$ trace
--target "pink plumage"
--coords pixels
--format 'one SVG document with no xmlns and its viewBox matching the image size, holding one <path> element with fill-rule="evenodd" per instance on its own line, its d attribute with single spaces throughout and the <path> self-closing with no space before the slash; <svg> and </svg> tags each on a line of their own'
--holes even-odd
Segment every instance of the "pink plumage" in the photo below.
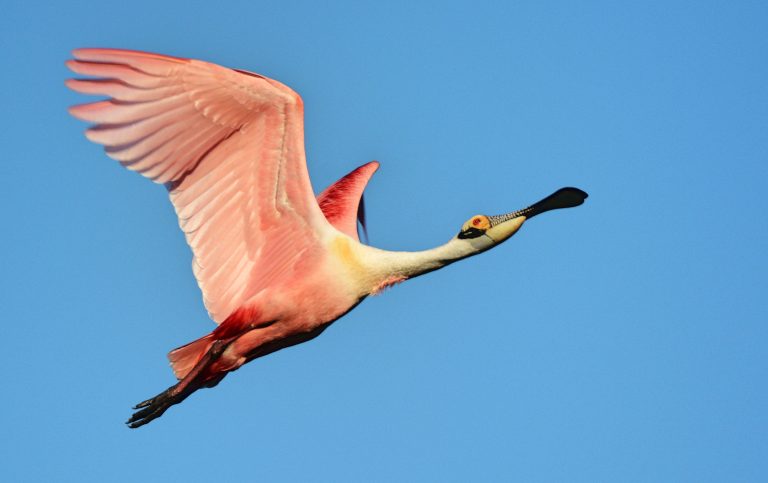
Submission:
<svg viewBox="0 0 768 483">
<path fill-rule="evenodd" d="M 227 374 L 251 360 L 314 337 L 364 299 L 386 287 L 481 252 L 506 240 L 519 229 L 526 217 L 546 210 L 578 205 L 587 194 L 571 188 L 525 210 L 498 217 L 484 217 L 483 230 L 467 225 L 445 245 L 421 252 L 390 252 L 358 243 L 357 221 L 364 223 L 363 190 L 379 164 L 375 161 L 357 168 L 315 197 L 307 170 L 304 148 L 303 103 L 300 96 L 282 83 L 248 71 L 231 69 L 201 61 L 128 50 L 106 49 L 76 49 L 67 64 L 75 73 L 93 77 L 67 80 L 68 87 L 83 94 L 102 95 L 109 99 L 71 107 L 72 116 L 95 124 L 85 132 L 88 139 L 105 146 L 106 153 L 127 168 L 167 187 L 181 227 L 193 252 L 193 271 L 202 292 L 204 304 L 217 326 L 210 334 L 170 352 L 168 357 L 179 382 L 157 396 L 140 403 L 128 423 L 131 428 L 147 424 L 198 389 L 215 386 Z M 500 220 L 494 227 L 489 220 Z"/>
<path fill-rule="evenodd" d="M 358 241 L 357 223 L 360 222 L 365 230 L 365 220 L 363 202 L 363 192 L 368 182 L 379 166 L 378 162 L 372 161 L 355 169 L 331 185 L 318 196 L 318 203 L 326 219 L 341 232 L 346 234 Z"/>
<path fill-rule="evenodd" d="M 314 279 L 306 274 L 326 267 L 320 240 L 328 224 L 312 192 L 304 158 L 302 101 L 298 95 L 283 84 L 252 73 L 239 72 L 206 62 L 133 51 L 106 49 L 78 49 L 67 65 L 77 73 L 104 78 L 67 80 L 67 86 L 82 93 L 111 96 L 109 100 L 76 106 L 69 110 L 74 116 L 97 124 L 85 132 L 90 140 L 105 145 L 108 155 L 153 181 L 167 184 L 182 228 L 194 254 L 193 269 L 212 319 L 222 325 L 215 332 L 169 353 L 175 373 L 183 379 L 218 339 L 230 341 L 228 352 L 217 357 L 219 369 L 233 370 L 246 361 L 253 348 L 244 340 L 235 352 L 233 342 L 271 316 L 284 322 L 276 335 L 264 329 L 255 344 L 310 331 L 345 312 L 357 300 L 337 295 L 322 298 L 323 315 L 313 315 L 300 312 L 316 312 Z M 325 207 L 341 231 L 349 232 L 349 226 L 355 224 L 359 198 L 373 168 L 361 183 L 355 174 L 326 190 Z M 308 308 L 285 299 L 287 293 L 307 301 Z M 194 384 L 208 383 L 219 374 L 202 374 Z"/>
</svg>

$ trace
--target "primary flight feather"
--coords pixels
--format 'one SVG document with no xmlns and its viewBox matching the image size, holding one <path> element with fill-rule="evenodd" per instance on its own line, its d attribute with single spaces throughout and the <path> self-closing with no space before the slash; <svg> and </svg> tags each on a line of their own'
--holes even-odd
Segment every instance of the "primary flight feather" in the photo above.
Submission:
<svg viewBox="0 0 768 483">
<path fill-rule="evenodd" d="M 526 220 L 544 211 L 580 205 L 588 195 L 577 188 L 564 188 L 528 208 L 500 216 L 476 215 L 466 222 L 456 236 L 440 247 L 420 252 L 391 252 L 360 244 L 357 232 L 358 221 L 363 221 L 362 192 L 379 163 L 371 162 L 354 170 L 315 197 L 306 167 L 303 133 L 303 104 L 299 95 L 280 82 L 243 70 L 235 70 L 202 61 L 128 50 L 106 49 L 76 49 L 67 65 L 75 73 L 91 77 L 66 80 L 74 91 L 110 97 L 106 100 L 71 107 L 71 115 L 95 124 L 85 132 L 89 140 L 104 145 L 106 153 L 126 167 L 168 188 L 179 222 L 194 255 L 193 269 L 209 314 L 218 325 L 210 334 L 168 353 L 178 383 L 158 395 L 139 404 L 127 424 L 133 428 L 149 423 L 199 388 L 215 386 L 226 374 L 255 358 L 313 338 L 366 297 L 386 287 L 487 250 L 511 237 Z"/>
</svg>

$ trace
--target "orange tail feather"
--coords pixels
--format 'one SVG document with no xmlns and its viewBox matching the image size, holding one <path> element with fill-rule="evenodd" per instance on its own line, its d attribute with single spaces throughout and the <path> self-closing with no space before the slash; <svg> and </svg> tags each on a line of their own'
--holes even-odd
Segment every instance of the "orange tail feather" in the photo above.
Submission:
<svg viewBox="0 0 768 483">
<path fill-rule="evenodd" d="M 210 348 L 214 341 L 212 333 L 173 350 L 169 352 L 168 357 L 171 366 L 177 379 L 181 380 L 192 370 L 197 363 L 206 353 Z"/>
</svg>

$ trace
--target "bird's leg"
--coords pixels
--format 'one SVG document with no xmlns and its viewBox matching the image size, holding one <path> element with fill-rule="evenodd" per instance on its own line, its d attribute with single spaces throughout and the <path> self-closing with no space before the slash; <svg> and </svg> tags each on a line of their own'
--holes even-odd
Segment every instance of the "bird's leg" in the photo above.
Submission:
<svg viewBox="0 0 768 483">
<path fill-rule="evenodd" d="M 233 339 L 215 341 L 210 348 L 187 375 L 178 383 L 154 397 L 137 404 L 134 409 L 138 409 L 126 423 L 131 428 L 138 428 L 161 416 L 170 406 L 180 403 L 199 388 L 220 381 L 225 375 L 211 377 L 207 370 L 221 355 Z"/>
</svg>

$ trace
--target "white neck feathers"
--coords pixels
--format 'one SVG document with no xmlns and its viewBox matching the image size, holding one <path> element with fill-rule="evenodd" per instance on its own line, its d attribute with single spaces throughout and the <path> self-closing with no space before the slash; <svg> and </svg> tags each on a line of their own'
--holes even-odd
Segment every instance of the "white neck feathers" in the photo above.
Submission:
<svg viewBox="0 0 768 483">
<path fill-rule="evenodd" d="M 356 245 L 356 250 L 360 255 L 360 260 L 366 274 L 363 283 L 369 293 L 377 293 L 388 286 L 436 270 L 456 261 L 480 252 L 469 244 L 454 238 L 444 245 L 428 250 L 412 252 L 402 251 L 389 251 L 363 245 Z"/>
</svg>

